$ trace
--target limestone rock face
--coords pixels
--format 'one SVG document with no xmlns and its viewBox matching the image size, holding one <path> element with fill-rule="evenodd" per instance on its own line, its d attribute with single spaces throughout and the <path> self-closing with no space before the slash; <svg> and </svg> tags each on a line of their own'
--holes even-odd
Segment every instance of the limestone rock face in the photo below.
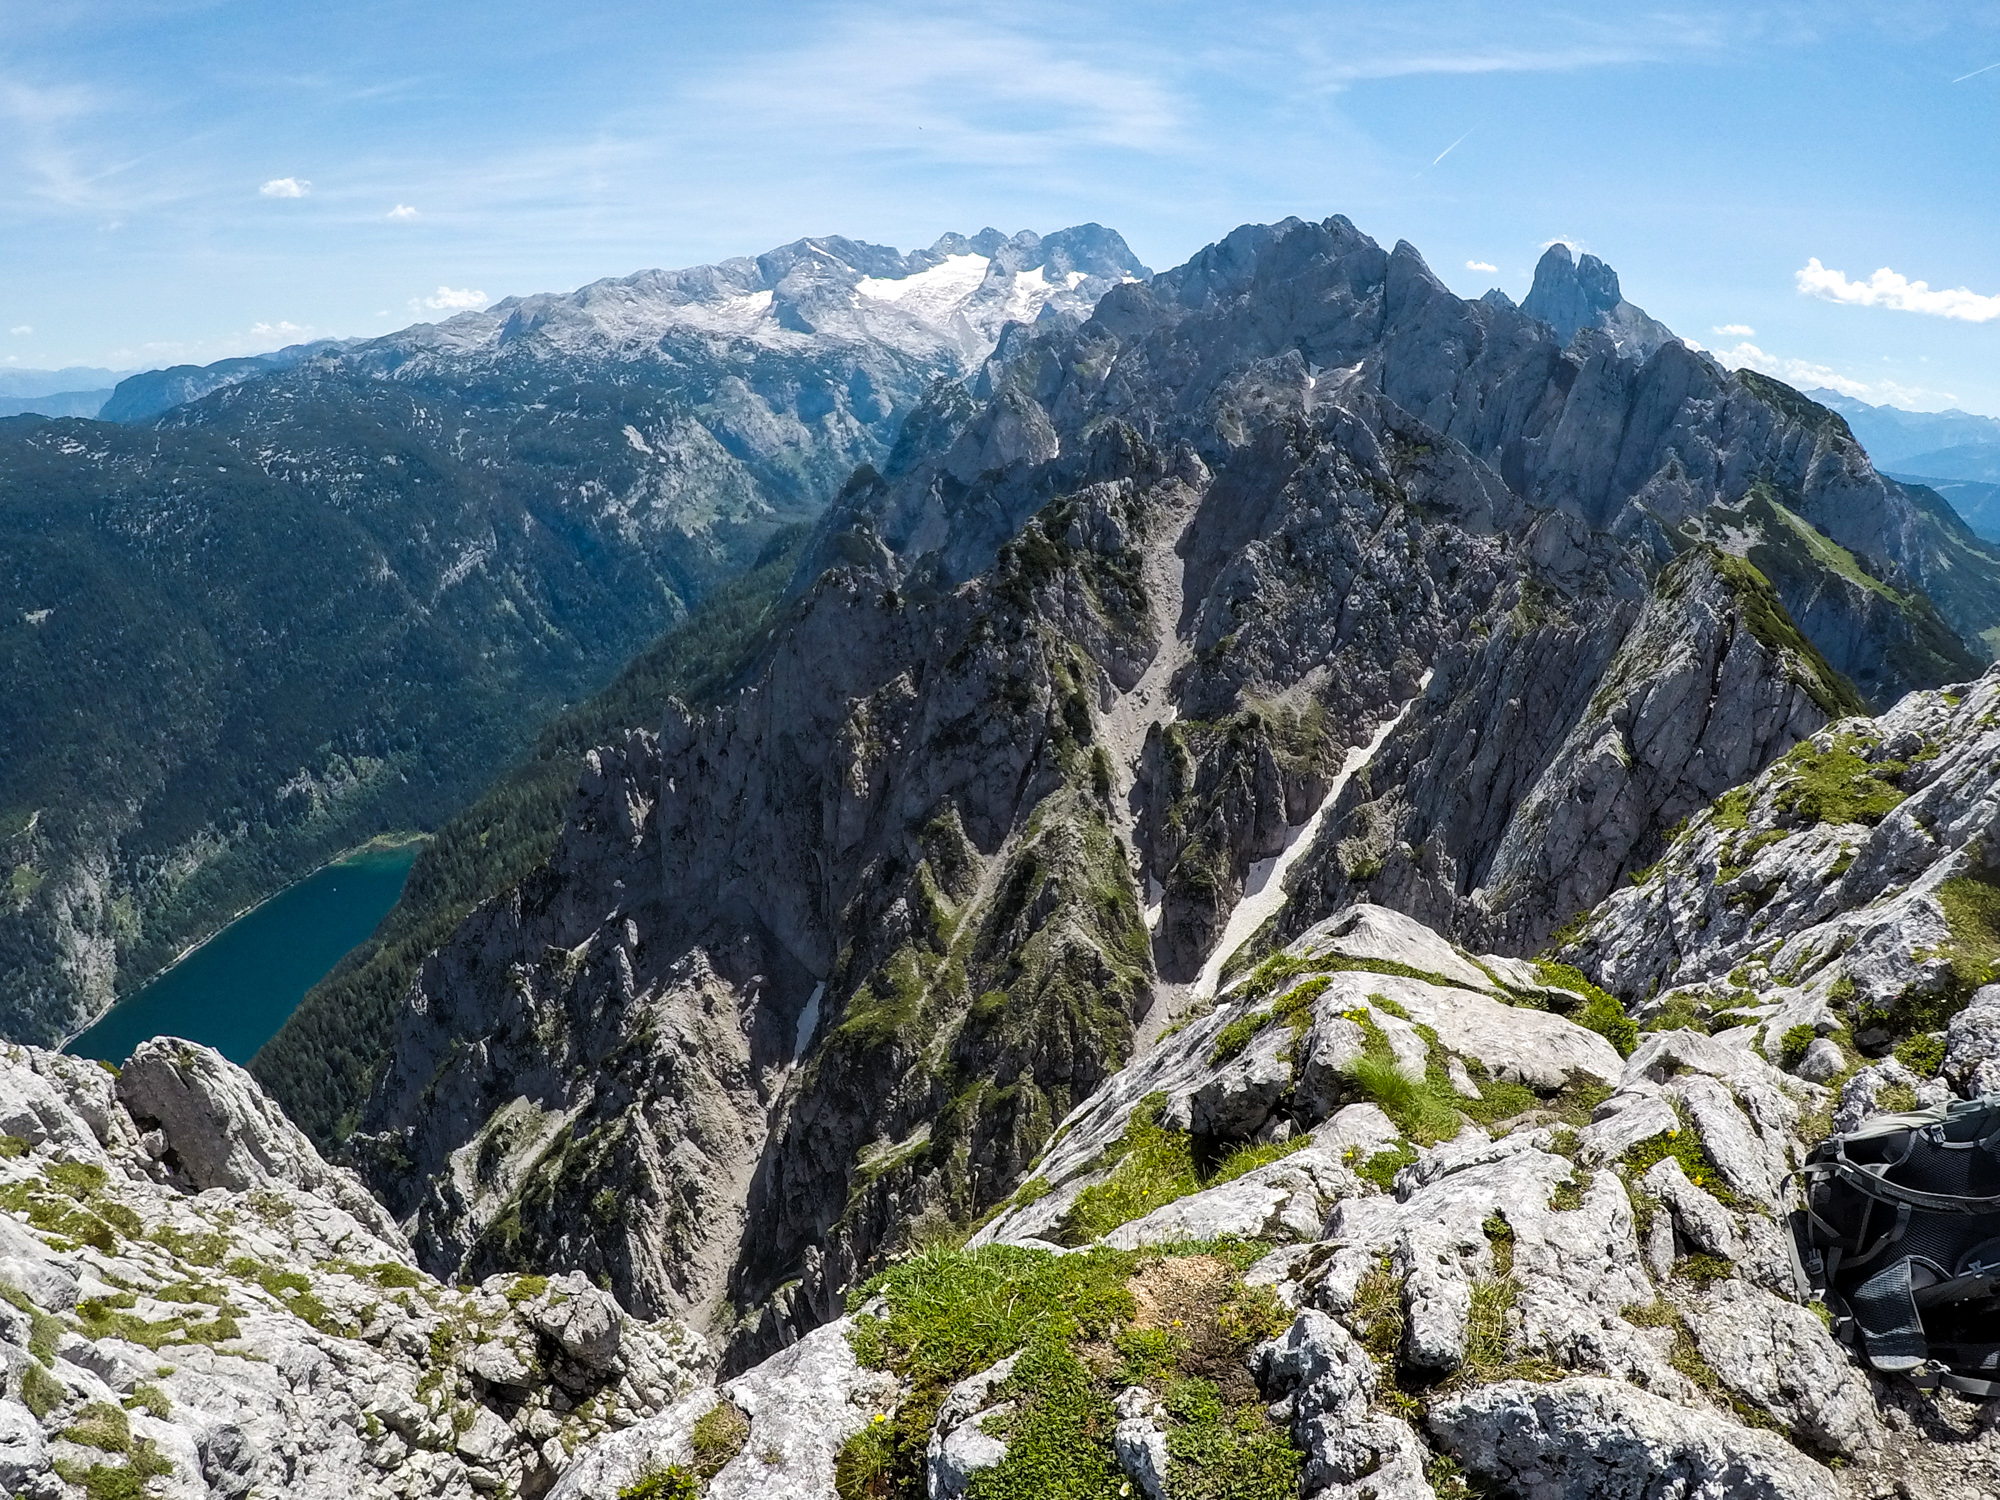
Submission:
<svg viewBox="0 0 2000 1500">
<path fill-rule="evenodd" d="M 1530 292 L 1520 310 L 1549 324 L 1559 339 L 1567 343 L 1583 328 L 1596 328 L 1609 335 L 1620 353 L 1647 357 L 1673 338 L 1672 332 L 1622 297 L 1616 272 L 1593 254 L 1573 255 L 1569 246 L 1559 242 L 1550 246 L 1538 263 Z"/>
<path fill-rule="evenodd" d="M 1557 993 L 1534 966 L 1470 954 L 1403 918 L 1339 911 L 1224 990 L 1214 1011 L 1162 1037 L 1064 1118 L 1032 1181 L 971 1243 L 1028 1255 L 1072 1254 L 1091 1244 L 1169 1259 L 1239 1235 L 1276 1244 L 1244 1277 L 1292 1321 L 1248 1360 L 1261 1399 L 1290 1436 L 1305 1497 L 1434 1499 L 1460 1483 L 1549 1500 L 1654 1495 L 1872 1500 L 1897 1488 L 1938 1497 L 2000 1457 L 1974 1402 L 1879 1381 L 1796 1294 L 1783 1216 L 1793 1202 L 1787 1180 L 1847 1097 L 1783 1069 L 1756 1046 L 1757 1027 L 1650 1030 L 1625 1057 L 1546 1006 Z M 964 1494 L 980 1471 L 1008 1463 L 1009 1360 L 952 1390 L 936 1415 L 926 1459 L 929 1494 Z M 1143 1386 L 1104 1394 L 1104 1446 L 1137 1494 L 1174 1494 L 1176 1416 Z M 1202 1137 L 1203 1097 L 1267 1098 L 1261 1073 L 1235 1064 L 1275 1033 L 1288 1044 L 1260 1053 L 1293 1071 L 1261 1122 L 1238 1113 L 1239 1138 Z M 1946 1088 L 1885 1060 L 1856 1099 L 1897 1088 Z M 856 1400 L 893 1407 L 910 1394 L 885 1383 L 835 1405 L 856 1432 Z M 1504 1024 L 1463 1020 L 1467 999 L 1524 1022 L 1512 1052 Z M 1561 1078 L 1536 1071 L 1522 1052 L 1582 1059 Z M 1163 1187 L 1172 1140 L 1183 1141 L 1190 1175 Z M 843 1344 L 825 1390 L 858 1390 Z M 692 1419 L 684 1413 L 656 1421 L 663 1456 Z M 629 1434 L 605 1439 L 584 1458 L 639 1452 Z M 1449 1105 L 1455 1121 L 1418 1111 L 1406 1087 Z M 1246 1148 L 1271 1155 L 1234 1174 L 1219 1165 Z"/>
<path fill-rule="evenodd" d="M 502 1276 L 456 1291 L 419 1271 L 400 1232 L 348 1171 L 328 1166 L 247 1075 L 208 1049 L 167 1038 L 144 1046 L 116 1082 L 99 1066 L 19 1047 L 0 1057 L 0 1199 L 1 1309 L 0 1483 L 16 1494 L 58 1500 L 123 1484 L 176 1500 L 215 1496 L 385 1500 L 414 1495 L 543 1494 L 590 1440 L 674 1405 L 713 1367 L 703 1342 L 674 1323 L 643 1324 L 583 1280 Z M 89 1447 L 80 1438 L 110 1422 L 124 1435 Z"/>
<path fill-rule="evenodd" d="M 1418 975 L 1338 976 L 1300 1045 L 1272 1031 L 1208 1067 L 1183 1043 L 1163 1085 L 1178 1125 L 1229 1143 L 1316 1123 L 1350 1101 L 1339 1078 L 1378 1032 L 1414 1081 L 1425 1073 L 1429 1027 L 1462 1075 L 1548 1092 L 1574 1076 L 1617 1077 L 1609 1045 L 1494 993 L 1534 988 L 1463 950 L 1520 956 L 1661 851 L 1668 829 L 1850 708 L 1950 674 L 1971 662 L 1922 592 L 1974 574 L 1918 503 L 1872 473 L 1838 417 L 1660 336 L 1624 337 L 1611 273 L 1575 266 L 1569 312 L 1456 299 L 1406 244 L 1385 250 L 1339 219 L 1243 228 L 1172 273 L 1107 289 L 1089 316 L 1003 336 L 971 389 L 934 386 L 881 466 L 855 472 L 820 521 L 780 622 L 717 711 L 664 706 L 659 724 L 592 753 L 550 865 L 477 912 L 423 968 L 356 1140 L 355 1157 L 430 1267 L 450 1277 L 534 1268 L 602 1275 L 629 1307 L 704 1320 L 733 1305 L 731 1368 L 744 1367 L 840 1311 L 842 1291 L 927 1227 L 977 1218 L 1006 1203 L 1063 1117 L 1095 1092 L 1114 1136 L 1147 1090 L 1107 1107 L 1101 1086 L 1157 1034 L 1211 1002 L 1219 978 L 1345 911 L 1343 930 L 1314 936 L 1358 962 L 1395 949 Z M 1987 629 L 1986 606 L 1955 594 L 1949 619 Z M 1313 1189 L 1264 1204 L 1280 1221 L 1303 1213 Z M 800 297 L 786 316 L 832 317 L 825 298 Z"/>
<path fill-rule="evenodd" d="M 895 1380 L 862 1368 L 848 1345 L 846 1322 L 838 1320 L 818 1328 L 795 1345 L 712 1392 L 698 1393 L 672 1409 L 597 1442 L 576 1458 L 550 1493 L 550 1500 L 594 1500 L 636 1483 L 648 1473 L 672 1464 L 690 1466 L 695 1458 L 691 1437 L 695 1423 L 721 1398 L 733 1404 L 749 1422 L 742 1448 L 707 1481 L 705 1494 L 725 1500 L 834 1500 L 833 1461 L 842 1444 L 888 1407 L 895 1397 Z"/>
</svg>

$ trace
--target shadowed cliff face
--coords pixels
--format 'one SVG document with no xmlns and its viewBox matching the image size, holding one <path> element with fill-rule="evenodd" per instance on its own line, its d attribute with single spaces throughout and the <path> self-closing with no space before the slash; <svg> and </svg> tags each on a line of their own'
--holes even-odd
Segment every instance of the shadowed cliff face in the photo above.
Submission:
<svg viewBox="0 0 2000 1500">
<path fill-rule="evenodd" d="M 1080 330 L 1008 341 L 979 378 L 987 400 L 936 388 L 881 471 L 859 470 L 821 523 L 785 624 L 738 699 L 596 753 L 551 867 L 476 914 L 423 971 L 363 1126 L 367 1167 L 435 1268 L 553 1263 L 602 1272 L 635 1307 L 693 1309 L 723 1323 L 742 1359 L 834 1314 L 845 1288 L 885 1254 L 1005 1201 L 1068 1110 L 1200 993 L 1197 979 L 1259 865 L 1302 837 L 1290 895 L 1251 953 L 1359 897 L 1406 909 L 1474 946 L 1519 954 L 1660 850 L 1663 829 L 1862 700 L 1946 675 L 1971 660 L 1919 586 L 1953 542 L 1868 467 L 1838 422 L 1783 388 L 1744 382 L 1674 342 L 1641 361 L 1586 327 L 1567 343 L 1519 310 L 1453 298 L 1406 245 L 1387 253 L 1340 220 L 1243 229 L 1173 273 L 1111 291 Z M 1378 752 L 1321 808 L 1346 755 L 1402 710 Z M 1784 577 L 1754 567 L 1755 547 L 1783 544 Z"/>
</svg>

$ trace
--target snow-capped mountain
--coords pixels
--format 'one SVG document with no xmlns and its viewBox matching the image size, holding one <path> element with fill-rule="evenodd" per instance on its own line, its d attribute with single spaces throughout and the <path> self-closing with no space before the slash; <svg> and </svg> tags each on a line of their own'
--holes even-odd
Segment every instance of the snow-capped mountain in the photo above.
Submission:
<svg viewBox="0 0 2000 1500">
<path fill-rule="evenodd" d="M 643 361 L 681 340 L 745 341 L 771 351 L 802 352 L 829 344 L 880 344 L 908 355 L 945 359 L 971 368 L 990 353 L 1007 321 L 1030 323 L 1066 315 L 1081 320 L 1111 286 L 1150 274 L 1116 233 L 1092 223 L 1043 237 L 1026 230 L 1007 238 L 991 227 L 972 237 L 948 233 L 929 248 L 908 253 L 835 236 L 804 239 L 764 254 L 681 270 L 649 270 L 594 282 L 572 292 L 512 297 L 434 325 L 418 325 L 353 348 L 348 356 L 368 368 L 394 367 L 413 359 L 481 360 L 516 352 Z"/>
</svg>

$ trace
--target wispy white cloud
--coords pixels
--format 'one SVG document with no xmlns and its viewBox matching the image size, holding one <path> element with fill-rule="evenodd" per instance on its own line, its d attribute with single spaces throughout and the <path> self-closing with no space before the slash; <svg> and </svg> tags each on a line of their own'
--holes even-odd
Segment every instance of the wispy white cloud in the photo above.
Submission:
<svg viewBox="0 0 2000 1500">
<path fill-rule="evenodd" d="M 256 338 L 280 338 L 288 342 L 299 342 L 314 331 L 312 325 L 296 324 L 285 319 L 274 322 L 258 322 L 251 325 L 250 334 Z"/>
<path fill-rule="evenodd" d="M 406 204 L 398 203 L 387 213 L 386 217 L 391 220 L 403 221 L 412 220 L 419 216 L 419 211 L 414 207 Z"/>
<path fill-rule="evenodd" d="M 1497 273 L 1498 268 L 1494 264 L 1478 260 L 1468 259 L 1465 263 L 1466 269 L 1483 273 Z"/>
<path fill-rule="evenodd" d="M 1766 351 L 1746 340 L 1731 348 L 1707 351 L 1728 369 L 1748 368 L 1778 378 L 1799 389 L 1825 388 L 1874 404 L 1887 404 L 1916 410 L 1935 410 L 1956 404 L 1959 398 L 1951 392 L 1935 390 L 1885 378 L 1865 380 L 1818 362 L 1777 355 Z"/>
<path fill-rule="evenodd" d="M 483 290 L 469 289 L 456 290 L 441 284 L 433 295 L 411 299 L 410 305 L 412 309 L 449 310 L 467 310 L 484 308 L 491 301 Z"/>
<path fill-rule="evenodd" d="M 1318 19 L 1278 23 L 1290 32 L 1314 82 L 1329 89 L 1366 81 L 1421 76 L 1473 76 L 1486 74 L 1569 72 L 1720 52 L 1728 45 L 1731 22 L 1668 11 L 1596 21 L 1571 10 L 1540 12 L 1524 7 L 1506 12 L 1505 25 L 1495 25 L 1492 13 L 1477 5 L 1448 3 L 1345 13 L 1336 27 Z"/>
<path fill-rule="evenodd" d="M 1913 281 L 1887 267 L 1878 268 L 1866 282 L 1849 280 L 1841 271 L 1824 267 L 1816 256 L 1794 275 L 1799 293 L 1847 305 L 1876 306 L 1972 322 L 1986 322 L 2000 317 L 2000 295 L 1981 295 L 1965 287 L 1933 290 L 1925 281 Z"/>
<path fill-rule="evenodd" d="M 1711 330 L 1717 335 L 1727 337 L 1748 338 L 1755 335 L 1754 327 L 1738 323 L 1732 323 L 1716 326 Z"/>
<path fill-rule="evenodd" d="M 1081 149 L 1163 152 L 1181 144 L 1183 105 L 1154 71 L 1059 43 L 1030 28 L 1009 29 L 974 18 L 854 13 L 826 33 L 809 37 L 793 50 L 765 55 L 707 78 L 690 90 L 689 100 L 729 119 L 733 132 L 780 128 L 789 136 L 806 120 L 821 141 L 838 141 L 848 152 L 897 151 L 923 157 L 989 165 L 1045 161 Z"/>
<path fill-rule="evenodd" d="M 31 325 L 23 324 L 12 327 L 9 331 L 14 336 L 26 336 L 31 335 L 34 331 Z"/>
<path fill-rule="evenodd" d="M 309 180 L 293 177 L 281 177 L 264 182 L 258 190 L 261 196 L 275 198 L 296 199 L 306 197 L 312 188 Z"/>
</svg>

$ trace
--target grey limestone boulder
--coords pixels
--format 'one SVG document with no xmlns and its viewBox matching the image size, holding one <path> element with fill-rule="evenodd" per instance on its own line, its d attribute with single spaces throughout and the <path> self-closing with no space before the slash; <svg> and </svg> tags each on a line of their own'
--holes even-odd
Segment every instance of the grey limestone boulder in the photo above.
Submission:
<svg viewBox="0 0 2000 1500">
<path fill-rule="evenodd" d="M 1013 1410 L 1011 1403 L 992 1404 L 993 1393 L 1009 1378 L 1019 1357 L 1017 1353 L 955 1385 L 940 1405 L 926 1452 L 926 1481 L 928 1500 L 957 1500 L 968 1492 L 974 1474 L 1001 1463 L 1008 1451 L 1005 1439 L 992 1430 Z"/>
<path fill-rule="evenodd" d="M 1375 1363 L 1338 1322 L 1320 1311 L 1308 1309 L 1278 1338 L 1258 1347 L 1252 1358 L 1266 1394 L 1276 1394 L 1291 1420 L 1294 1440 L 1306 1455 L 1301 1477 L 1303 1494 L 1318 1500 L 1434 1500 L 1434 1492 L 1423 1475 L 1428 1454 L 1414 1431 L 1402 1419 L 1373 1411 L 1371 1404 L 1380 1384 Z"/>
<path fill-rule="evenodd" d="M 1170 1460 L 1165 1433 L 1159 1424 L 1160 1404 L 1145 1388 L 1135 1386 L 1121 1392 L 1115 1407 L 1118 1420 L 1113 1439 L 1114 1452 L 1121 1468 L 1149 1500 L 1166 1500 Z"/>
<path fill-rule="evenodd" d="M 1334 1202 L 1365 1190 L 1354 1170 L 1343 1163 L 1344 1149 L 1314 1143 L 1233 1180 L 1177 1200 L 1106 1234 L 1104 1242 L 1122 1250 L 1147 1245 L 1211 1239 L 1229 1235 L 1283 1241 L 1314 1239 Z"/>
<path fill-rule="evenodd" d="M 1478 990 L 1493 988 L 1493 977 L 1426 925 L 1399 911 L 1359 901 L 1306 930 L 1296 941 L 1292 950 L 1310 956 L 1333 954 L 1390 961 L 1438 975 L 1452 984 Z"/>
<path fill-rule="evenodd" d="M 1701 1355 L 1735 1391 L 1772 1415 L 1794 1434 L 1817 1450 L 1851 1460 L 1882 1447 L 1883 1434 L 1869 1382 L 1819 1319 L 1809 1309 L 1733 1278 L 1716 1282 L 1698 1302 L 1683 1308 Z"/>
<path fill-rule="evenodd" d="M 531 1325 L 556 1341 L 566 1355 L 588 1368 L 605 1369 L 618 1357 L 623 1318 L 615 1300 L 589 1282 L 579 1271 L 550 1280 L 546 1290 L 523 1309 Z"/>
<path fill-rule="evenodd" d="M 1838 1132 L 1852 1131 L 1872 1116 L 1891 1111 L 1891 1102 L 1883 1097 L 1892 1089 L 1905 1090 L 1908 1096 L 1901 1108 L 1925 1108 L 1949 1100 L 1952 1096 L 1950 1086 L 1940 1079 L 1923 1080 L 1896 1058 L 1889 1057 L 1860 1070 L 1842 1086 L 1832 1128 Z"/>
<path fill-rule="evenodd" d="M 1947 1030 L 1943 1074 L 1968 1098 L 2000 1091 L 2000 984 L 1988 984 L 1975 991 L 1964 1010 L 1950 1020 Z"/>
<path fill-rule="evenodd" d="M 281 1184 L 325 1196 L 386 1242 L 408 1249 L 400 1229 L 353 1172 L 330 1165 L 246 1072 L 209 1048 L 166 1036 L 141 1043 L 119 1073 L 117 1095 L 140 1127 L 160 1130 L 179 1170 L 199 1191 L 217 1187 L 240 1193 Z"/>
<path fill-rule="evenodd" d="M 1524 1500 L 1719 1500 L 1835 1500 L 1839 1492 L 1827 1471 L 1772 1433 L 1742 1427 L 1716 1414 L 1676 1403 L 1615 1380 L 1579 1376 L 1550 1384 L 1506 1380 L 1435 1404 L 1426 1418 L 1431 1435 L 1471 1474 Z"/>
<path fill-rule="evenodd" d="M 1796 1076 L 1817 1084 L 1829 1084 L 1847 1070 L 1846 1058 L 1837 1043 L 1826 1037 L 1819 1037 L 1811 1043 L 1795 1069 Z"/>
<path fill-rule="evenodd" d="M 1670 1213 L 1672 1225 L 1682 1241 L 1693 1249 L 1733 1261 L 1742 1259 L 1743 1249 L 1739 1229 L 1726 1208 L 1712 1195 L 1689 1180 L 1678 1161 L 1670 1157 L 1655 1164 L 1639 1182 L 1644 1191 L 1661 1202 Z"/>
</svg>

